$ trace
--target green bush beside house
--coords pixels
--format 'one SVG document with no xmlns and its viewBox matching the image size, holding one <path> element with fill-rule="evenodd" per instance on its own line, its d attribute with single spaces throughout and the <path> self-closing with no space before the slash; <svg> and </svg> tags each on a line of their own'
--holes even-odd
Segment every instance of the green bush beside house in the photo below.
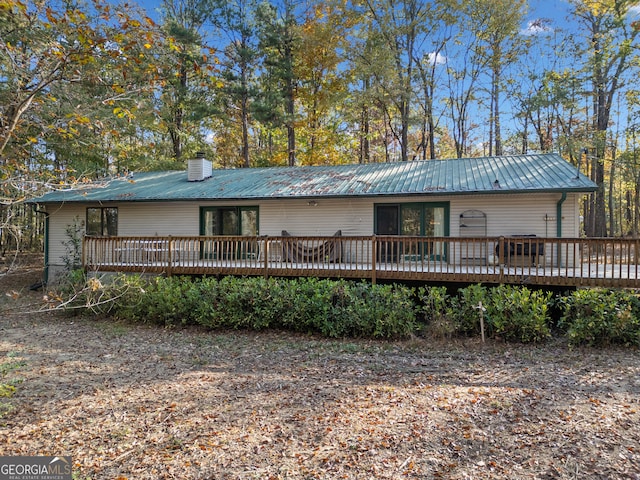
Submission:
<svg viewBox="0 0 640 480">
<path fill-rule="evenodd" d="M 571 345 L 603 346 L 608 345 L 640 346 L 640 301 L 635 292 L 624 290 L 582 289 L 554 297 L 551 293 L 520 286 L 501 285 L 491 288 L 478 284 L 470 285 L 451 294 L 442 286 L 414 288 L 401 284 L 384 285 L 353 281 L 310 278 L 289 279 L 254 277 L 193 278 L 187 277 L 162 277 L 146 278 L 128 275 L 119 275 L 107 282 L 94 278 L 87 279 L 82 286 L 67 288 L 66 292 L 73 292 L 72 299 L 63 301 L 65 308 L 85 310 L 110 315 L 123 320 L 150 323 L 167 326 L 198 325 L 213 329 L 281 329 L 336 338 L 351 337 L 396 339 L 407 338 L 417 334 L 434 338 L 475 337 L 480 335 L 482 318 L 485 337 L 520 343 L 542 342 L 552 337 L 556 324 Z M 552 318 L 552 306 L 561 313 L 559 320 Z"/>
</svg>

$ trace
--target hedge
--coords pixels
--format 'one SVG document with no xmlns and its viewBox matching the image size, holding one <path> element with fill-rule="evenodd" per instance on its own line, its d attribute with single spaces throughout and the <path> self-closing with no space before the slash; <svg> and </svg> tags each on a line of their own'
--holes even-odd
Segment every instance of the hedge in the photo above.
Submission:
<svg viewBox="0 0 640 480">
<path fill-rule="evenodd" d="M 556 323 L 571 345 L 605 346 L 610 345 L 640 346 L 640 301 L 635 292 L 624 290 L 582 289 L 554 298 L 551 293 L 520 286 L 501 285 L 491 288 L 478 284 L 465 287 L 452 294 L 443 286 L 413 288 L 401 284 L 384 285 L 353 281 L 310 278 L 289 279 L 254 277 L 193 278 L 189 277 L 145 277 L 120 274 L 108 282 L 94 278 L 84 279 L 84 286 L 66 287 L 65 293 L 73 292 L 72 300 L 63 300 L 65 308 L 87 310 L 96 313 L 108 314 L 120 319 L 170 326 L 187 325 L 201 325 L 213 329 L 281 329 L 327 336 L 399 339 L 419 335 L 435 338 L 474 337 L 480 334 L 480 318 L 484 320 L 485 337 L 523 343 L 542 342 L 550 338 Z M 552 306 L 561 313 L 558 323 L 551 318 Z"/>
</svg>

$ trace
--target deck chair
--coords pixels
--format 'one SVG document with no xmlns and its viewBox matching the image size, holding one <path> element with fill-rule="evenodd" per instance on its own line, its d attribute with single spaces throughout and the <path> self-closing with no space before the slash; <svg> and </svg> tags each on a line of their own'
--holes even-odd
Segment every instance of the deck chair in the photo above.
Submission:
<svg viewBox="0 0 640 480">
<path fill-rule="evenodd" d="M 282 241 L 283 254 L 284 261 L 295 263 L 338 263 L 342 261 L 342 242 L 338 239 L 343 235 L 340 229 L 332 236 L 337 238 L 331 238 L 319 244 L 310 246 L 304 241 Z M 281 237 L 291 237 L 292 235 L 284 229 Z"/>
</svg>

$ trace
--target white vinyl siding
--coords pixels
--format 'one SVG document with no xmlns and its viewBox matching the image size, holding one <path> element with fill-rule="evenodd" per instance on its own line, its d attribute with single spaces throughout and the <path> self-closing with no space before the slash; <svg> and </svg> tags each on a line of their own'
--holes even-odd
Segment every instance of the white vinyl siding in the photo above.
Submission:
<svg viewBox="0 0 640 480">
<path fill-rule="evenodd" d="M 267 201 L 259 203 L 260 235 L 266 235 L 279 236 L 284 229 L 293 236 L 319 236 L 332 235 L 341 229 L 343 236 L 373 235 L 373 199 L 328 199 L 318 198 L 316 206 L 310 205 L 308 200 Z"/>
<path fill-rule="evenodd" d="M 469 209 L 479 210 L 486 214 L 487 220 L 487 236 L 534 235 L 545 237 L 557 237 L 557 206 L 562 194 L 544 194 L 530 195 L 460 196 L 451 201 L 451 226 L 450 235 L 454 237 L 460 236 L 459 223 L 460 214 Z M 578 196 L 574 194 L 568 194 L 566 199 L 562 205 L 562 237 L 579 237 L 579 229 Z"/>
</svg>

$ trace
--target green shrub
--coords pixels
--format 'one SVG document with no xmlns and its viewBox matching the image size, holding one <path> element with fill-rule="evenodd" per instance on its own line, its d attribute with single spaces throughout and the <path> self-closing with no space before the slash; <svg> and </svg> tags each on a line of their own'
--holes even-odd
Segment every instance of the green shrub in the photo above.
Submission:
<svg viewBox="0 0 640 480">
<path fill-rule="evenodd" d="M 195 320 L 198 324 L 211 328 L 220 328 L 225 326 L 225 314 L 221 307 L 222 297 L 220 286 L 218 279 L 211 277 L 194 280 L 194 294 L 196 298 L 192 306 Z"/>
<path fill-rule="evenodd" d="M 345 280 L 336 280 L 309 278 L 302 278 L 297 280 L 279 281 L 283 288 L 283 304 L 281 308 L 281 327 L 297 331 L 318 333 L 330 337 L 359 337 L 392 338 L 407 337 L 413 333 L 415 325 L 415 313 L 411 288 L 400 286 L 371 285 L 365 282 L 352 282 Z"/>
<path fill-rule="evenodd" d="M 480 305 L 485 309 L 490 302 L 490 290 L 486 287 L 480 284 L 473 284 L 459 290 L 457 296 L 451 299 L 451 315 L 454 322 L 456 334 L 464 336 L 475 336 L 480 335 L 481 331 L 480 320 Z M 485 330 L 488 326 L 485 321 Z M 485 334 L 490 335 L 487 330 Z"/>
<path fill-rule="evenodd" d="M 274 328 L 335 337 L 406 338 L 416 332 L 418 314 L 427 334 L 435 338 L 448 338 L 455 335 L 476 336 L 480 334 L 480 316 L 484 315 L 486 336 L 521 342 L 538 342 L 550 337 L 549 312 L 551 294 L 516 286 L 501 286 L 491 289 L 479 284 L 460 289 L 455 297 L 449 296 L 445 287 L 424 287 L 417 290 L 401 285 L 374 285 L 364 282 L 310 278 L 289 279 L 254 277 L 249 278 L 235 277 L 193 279 L 182 277 L 161 277 L 147 278 L 131 275 L 118 275 L 106 279 L 78 277 L 72 287 L 67 287 L 72 299 L 66 303 L 69 308 L 114 315 L 118 318 L 163 325 L 179 325 L 198 324 L 209 328 L 262 329 Z M 573 344 L 618 343 L 632 345 L 640 345 L 639 300 L 630 293 L 583 290 L 558 302 L 564 314 L 561 323 Z"/>
<path fill-rule="evenodd" d="M 142 279 L 142 284 L 139 291 L 131 287 L 136 281 L 136 277 L 130 276 L 124 280 L 113 283 L 106 288 L 131 288 L 127 296 L 117 303 L 116 317 L 168 326 L 195 323 L 192 299 L 193 295 L 191 282 L 181 277 L 172 277 L 168 278 L 156 277 L 146 280 Z"/>
<path fill-rule="evenodd" d="M 280 288 L 273 278 L 254 277 L 256 278 L 244 278 L 246 287 L 250 290 L 243 312 L 246 314 L 245 327 L 258 330 L 278 327 L 282 313 L 283 307 L 280 296 Z"/>
<path fill-rule="evenodd" d="M 308 278 L 288 280 L 279 279 L 277 283 L 280 293 L 280 297 L 277 307 L 277 323 L 278 327 L 305 333 L 315 333 L 320 332 L 326 335 L 325 331 L 327 320 L 331 318 L 334 298 L 334 290 L 339 282 L 326 279 Z"/>
<path fill-rule="evenodd" d="M 344 298 L 341 307 L 334 312 L 333 320 L 338 329 L 339 335 L 330 336 L 358 336 L 378 338 L 406 338 L 415 332 L 415 303 L 413 299 L 414 292 L 411 288 L 400 285 L 371 285 L 364 282 L 356 283 L 345 283 Z"/>
<path fill-rule="evenodd" d="M 362 326 L 358 326 L 360 319 L 359 307 L 354 307 L 354 303 L 358 303 L 359 299 L 353 284 L 344 280 L 338 280 L 323 284 L 326 289 L 318 300 L 328 299 L 326 312 L 323 312 L 324 308 L 317 312 L 321 315 L 314 316 L 312 326 L 314 330 L 325 336 L 335 338 L 349 336 L 365 336 Z"/>
<path fill-rule="evenodd" d="M 400 285 L 394 285 L 380 291 L 380 299 L 383 308 L 378 309 L 379 314 L 374 332 L 374 337 L 399 338 L 405 338 L 415 333 L 416 327 L 416 316 L 415 293 L 414 289 Z M 375 295 L 376 290 L 372 291 Z"/>
<path fill-rule="evenodd" d="M 244 278 L 239 277 L 209 278 L 198 280 L 176 277 L 167 278 L 157 277 L 139 286 L 137 298 L 126 298 L 124 302 L 119 302 L 115 313 L 117 317 L 138 321 L 167 325 L 198 324 L 211 328 L 254 329 L 279 328 L 308 333 L 318 333 L 331 337 L 344 337 L 349 336 L 391 338 L 407 337 L 413 333 L 415 326 L 415 306 L 413 302 L 413 290 L 407 287 L 374 285 L 338 280 L 307 278 L 288 280 L 258 277 Z"/>
<path fill-rule="evenodd" d="M 250 319 L 251 307 L 249 297 L 252 295 L 250 282 L 246 279 L 242 278 L 228 276 L 219 280 L 218 285 L 218 293 L 219 297 L 218 306 L 220 312 L 224 317 L 224 326 L 230 328 L 248 328 Z"/>
<path fill-rule="evenodd" d="M 551 293 L 538 290 L 531 290 L 526 287 L 506 285 L 501 285 L 491 290 L 490 301 L 487 306 L 486 315 L 493 335 L 508 341 L 513 341 L 526 343 L 542 341 L 550 337 L 551 333 L 549 325 L 549 309 L 551 298 Z"/>
<path fill-rule="evenodd" d="M 452 308 L 452 300 L 447 291 L 447 287 L 420 287 L 418 291 L 419 310 L 422 315 L 422 319 L 424 322 L 424 330 L 427 335 L 437 339 L 450 338 L 460 332 L 456 321 L 456 316 Z"/>
<path fill-rule="evenodd" d="M 560 327 L 565 329 L 571 345 L 581 345 L 600 346 L 612 344 L 617 344 L 629 346 L 640 346 L 640 302 L 636 294 L 623 290 L 591 289 L 580 289 L 558 300 L 563 314 L 560 320 Z"/>
<path fill-rule="evenodd" d="M 447 308 L 443 291 L 432 291 L 422 298 L 423 310 L 435 319 L 435 323 L 445 335 L 449 334 L 467 336 L 478 336 L 481 332 L 480 318 L 484 318 L 485 337 L 500 338 L 504 340 L 528 343 L 541 341 L 551 336 L 549 310 L 551 299 L 551 292 L 533 291 L 525 287 L 502 285 L 490 289 L 480 284 L 474 284 L 459 290 L 457 296 L 449 299 Z M 438 311 L 445 312 L 443 317 Z"/>
<path fill-rule="evenodd" d="M 218 283 L 218 315 L 225 317 L 219 319 L 225 327 L 238 328 L 245 328 L 257 330 L 272 328 L 280 328 L 283 324 L 283 316 L 291 315 L 290 310 L 296 306 L 284 284 L 273 278 L 266 279 L 262 277 L 225 277 Z"/>
</svg>

